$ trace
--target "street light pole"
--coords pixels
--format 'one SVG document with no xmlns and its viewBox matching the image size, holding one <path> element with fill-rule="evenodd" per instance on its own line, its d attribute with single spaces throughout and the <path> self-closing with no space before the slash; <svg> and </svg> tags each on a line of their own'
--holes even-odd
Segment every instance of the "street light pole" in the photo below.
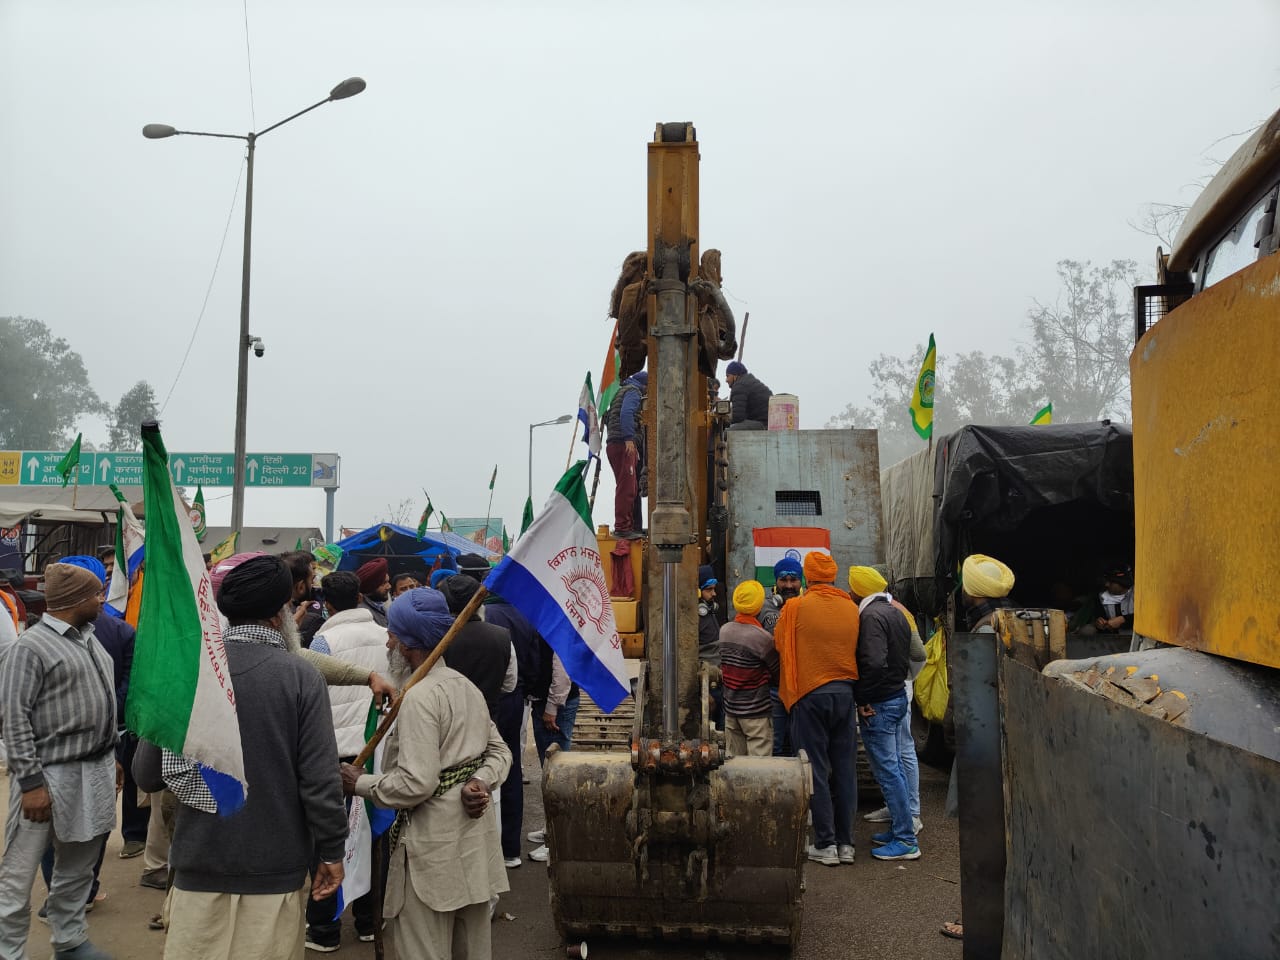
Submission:
<svg viewBox="0 0 1280 960">
<path fill-rule="evenodd" d="M 574 418 L 572 415 L 566 414 L 556 418 L 537 423 L 530 424 L 529 429 L 528 480 L 528 496 L 531 501 L 532 498 L 533 432 L 534 428 L 550 425 L 560 425 L 570 423 Z"/>
<path fill-rule="evenodd" d="M 241 296 L 234 440 L 234 471 L 232 501 L 231 530 L 237 532 L 242 531 L 246 470 L 248 362 L 250 343 L 249 319 L 250 315 L 250 285 L 254 159 L 257 134 L 250 133 L 247 137 L 247 162 Z"/>
<path fill-rule="evenodd" d="M 231 517 L 231 527 L 234 532 L 242 531 L 246 472 L 248 357 L 253 342 L 249 331 L 253 183 L 256 140 L 261 136 L 331 101 L 345 99 L 357 95 L 367 87 L 363 78 L 351 77 L 334 86 L 327 97 L 259 131 L 243 135 L 179 130 L 170 125 L 153 123 L 143 126 L 143 136 L 149 139 L 160 139 L 180 135 L 200 136 L 244 140 L 247 146 L 247 166 L 240 319 L 238 342 L 234 456 L 234 470 Z"/>
</svg>

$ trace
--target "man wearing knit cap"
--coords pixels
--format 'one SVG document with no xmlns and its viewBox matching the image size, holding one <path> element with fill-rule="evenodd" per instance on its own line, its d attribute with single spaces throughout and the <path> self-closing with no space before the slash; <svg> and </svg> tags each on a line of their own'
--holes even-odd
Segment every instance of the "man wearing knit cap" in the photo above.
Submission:
<svg viewBox="0 0 1280 960">
<path fill-rule="evenodd" d="M 858 610 L 847 593 L 833 585 L 839 569 L 829 554 L 814 550 L 804 557 L 803 570 L 808 592 L 784 605 L 773 634 L 780 661 L 780 697 L 790 713 L 792 747 L 807 752 L 813 771 L 813 791 L 810 802 L 815 840 L 808 850 L 809 859 L 831 866 L 854 862 L 853 819 L 857 801 L 855 766 L 856 749 L 854 683 L 859 678 L 856 654 L 859 633 Z"/>
<path fill-rule="evenodd" d="M 748 580 L 739 585 L 732 594 L 736 618 L 720 627 L 719 640 L 727 746 L 730 757 L 740 755 L 765 757 L 773 755 L 772 709 L 769 690 L 778 667 L 778 655 L 771 636 L 760 624 L 757 616 L 764 603 L 764 588 L 758 581 Z"/>
<path fill-rule="evenodd" d="M 109 960 L 108 955 L 89 942 L 85 913 L 95 864 L 115 820 L 115 793 L 119 780 L 114 751 L 117 737 L 113 662 L 94 635 L 93 622 L 104 606 L 103 585 L 96 574 L 77 565 L 54 563 L 45 569 L 46 614 L 18 638 L 0 665 L 0 706 L 10 777 L 5 849 L 0 864 L 0 957 L 26 957 L 31 887 L 46 848 L 52 841 L 55 856 L 47 909 L 55 960 Z"/>
<path fill-rule="evenodd" d="M 642 443 L 641 406 L 647 386 L 648 373 L 642 370 L 623 381 L 605 413 L 606 443 L 606 454 L 615 477 L 615 509 L 613 535 L 620 539 L 636 539 L 641 537 L 639 482 L 641 470 Z"/>
<path fill-rule="evenodd" d="M 859 638 L 857 648 L 858 679 L 854 686 L 861 732 L 873 772 L 884 796 L 891 818 L 891 829 L 873 835 L 873 858 L 884 860 L 908 860 L 920 857 L 910 804 L 910 795 L 906 773 L 901 764 L 898 739 L 902 723 L 909 710 L 905 684 L 909 669 L 910 628 L 904 614 L 894 606 L 884 578 L 871 567 L 851 567 L 849 574 L 850 592 L 859 609 Z"/>
<path fill-rule="evenodd" d="M 128 687 L 135 647 L 135 628 L 128 623 L 107 613 L 105 609 L 93 620 L 94 636 L 112 659 L 117 712 L 117 757 L 125 771 L 121 795 L 121 834 L 123 841 L 121 859 L 129 859 L 143 853 L 147 838 L 149 810 L 137 808 L 137 790 L 130 768 L 138 739 L 125 726 Z M 82 567 L 100 578 L 105 590 L 109 580 L 104 566 L 98 558 L 86 555 L 65 557 L 62 562 Z M 95 871 L 94 895 L 98 885 Z"/>
<path fill-rule="evenodd" d="M 387 626 L 387 618 L 385 605 L 389 597 L 391 587 L 388 562 L 385 557 L 379 557 L 360 566 L 356 571 L 362 596 L 361 605 L 370 611 L 376 623 L 380 626 Z"/>
<path fill-rule="evenodd" d="M 446 663 L 474 683 L 483 696 L 491 718 L 496 721 L 498 703 L 503 694 L 514 691 L 518 682 L 518 663 L 511 637 L 506 628 L 482 621 L 478 611 L 461 628 L 444 655 Z M 440 591 L 450 613 L 456 616 L 462 612 L 480 587 L 479 581 L 461 572 L 442 583 Z"/>
<path fill-rule="evenodd" d="M 489 898 L 509 889 L 491 795 L 509 772 L 513 760 L 475 685 L 445 663 L 437 662 L 424 678 L 405 692 L 395 727 L 388 736 L 382 773 L 373 775 L 349 764 L 341 767 L 344 790 L 401 813 L 393 830 L 384 911 L 398 957 L 432 960 L 489 960 L 491 953 Z M 439 591 L 419 587 L 397 598 L 390 608 L 389 634 L 415 671 L 440 641 L 453 620 Z"/>
<path fill-rule="evenodd" d="M 803 586 L 801 561 L 797 557 L 785 556 L 774 565 L 774 590 L 766 598 L 758 617 L 762 627 L 773 637 L 778 618 L 785 603 L 800 596 Z M 771 684 L 770 693 L 772 708 L 773 756 L 793 756 L 794 752 L 789 735 L 789 717 L 788 712 L 780 697 L 778 689 L 778 675 L 775 671 Z"/>
<path fill-rule="evenodd" d="M 322 676 L 291 652 L 282 631 L 297 630 L 287 606 L 293 591 L 293 577 L 280 557 L 259 555 L 226 572 L 217 591 L 217 606 L 229 623 L 223 638 L 241 729 L 245 776 L 249 786 L 244 805 L 229 816 L 219 815 L 196 768 L 144 741 L 133 764 L 139 785 L 152 792 L 169 785 L 178 800 L 169 859 L 175 876 L 168 900 L 166 955 L 201 960 L 227 960 L 244 955 L 273 960 L 296 960 L 304 951 L 304 915 L 307 899 L 331 896 L 342 881 L 347 823 L 329 700 Z"/>
<path fill-rule="evenodd" d="M 726 381 L 730 387 L 731 418 L 730 429 L 739 430 L 765 430 L 768 423 L 768 407 L 772 393 L 770 389 L 750 372 L 740 361 L 731 361 L 726 368 Z"/>
</svg>

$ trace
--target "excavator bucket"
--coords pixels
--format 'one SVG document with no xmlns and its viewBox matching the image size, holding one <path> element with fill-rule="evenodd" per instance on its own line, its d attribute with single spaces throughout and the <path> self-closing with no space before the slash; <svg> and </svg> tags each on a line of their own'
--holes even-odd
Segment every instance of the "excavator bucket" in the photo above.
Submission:
<svg viewBox="0 0 1280 960">
<path fill-rule="evenodd" d="M 685 783 L 666 782 L 649 787 L 639 781 L 628 753 L 551 752 L 543 768 L 543 796 L 547 819 L 553 916 L 561 935 L 570 940 L 603 935 L 647 938 L 716 939 L 732 942 L 783 944 L 794 948 L 800 935 L 806 829 L 811 774 L 807 758 L 732 758 L 708 774 Z"/>
</svg>

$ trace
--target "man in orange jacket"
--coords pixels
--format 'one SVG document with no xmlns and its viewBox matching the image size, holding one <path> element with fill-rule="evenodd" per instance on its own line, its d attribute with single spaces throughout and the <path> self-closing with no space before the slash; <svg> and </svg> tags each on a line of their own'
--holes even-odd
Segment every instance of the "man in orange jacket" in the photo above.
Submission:
<svg viewBox="0 0 1280 960">
<path fill-rule="evenodd" d="M 833 585 L 839 569 L 829 554 L 815 551 L 805 556 L 803 568 L 809 590 L 782 607 L 775 630 L 775 644 L 780 656 L 780 697 L 790 713 L 790 737 L 793 748 L 805 750 L 812 766 L 814 785 L 810 803 L 815 843 L 808 848 L 808 859 L 830 866 L 854 862 L 853 819 L 856 806 L 856 713 L 853 687 L 857 676 L 858 609 L 847 593 Z"/>
</svg>

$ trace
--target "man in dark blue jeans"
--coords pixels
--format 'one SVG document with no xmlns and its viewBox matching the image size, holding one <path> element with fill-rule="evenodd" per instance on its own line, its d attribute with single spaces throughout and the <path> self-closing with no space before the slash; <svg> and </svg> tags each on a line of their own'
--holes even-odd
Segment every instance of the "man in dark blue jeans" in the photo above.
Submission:
<svg viewBox="0 0 1280 960">
<path fill-rule="evenodd" d="M 890 830 L 872 836 L 874 858 L 884 860 L 914 860 L 920 857 L 910 806 L 909 791 L 898 748 L 898 730 L 908 708 L 905 686 L 909 668 L 910 628 L 903 614 L 893 605 L 891 595 L 882 591 L 862 598 L 854 590 L 850 593 L 859 605 L 859 639 L 856 652 L 859 677 L 854 686 L 861 732 L 873 772 L 881 789 L 891 816 Z M 850 576 L 851 586 L 856 587 L 858 578 Z"/>
</svg>

